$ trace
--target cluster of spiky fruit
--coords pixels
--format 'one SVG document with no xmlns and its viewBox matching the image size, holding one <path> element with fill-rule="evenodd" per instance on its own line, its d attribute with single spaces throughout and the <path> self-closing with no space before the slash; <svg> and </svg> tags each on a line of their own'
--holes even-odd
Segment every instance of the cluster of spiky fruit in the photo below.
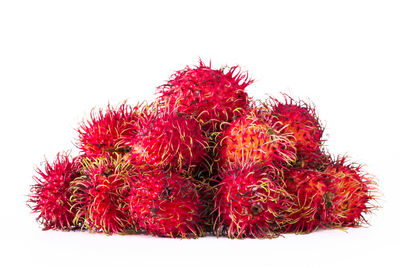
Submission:
<svg viewBox="0 0 400 267">
<path fill-rule="evenodd" d="M 109 234 L 118 233 L 143 233 L 168 237 L 194 238 L 211 234 L 233 238 L 271 238 L 287 232 L 306 233 L 322 228 L 356 227 L 367 221 L 364 216 L 374 210 L 377 190 L 374 179 L 362 170 L 360 165 L 351 162 L 345 157 L 333 157 L 324 149 L 323 128 L 313 106 L 285 95 L 283 101 L 271 97 L 266 101 L 255 101 L 248 97 L 246 89 L 253 81 L 237 67 L 214 69 L 200 61 L 199 66 L 186 68 L 173 74 L 168 82 L 157 89 L 158 97 L 155 103 L 132 106 L 125 103 L 115 107 L 109 105 L 105 110 L 94 110 L 88 120 L 81 123 L 77 130 L 80 155 L 73 157 L 66 153 L 59 153 L 53 163 L 46 161 L 44 170 L 38 169 L 28 202 L 33 211 L 38 213 L 37 221 L 46 229 L 74 230 L 78 229 Z"/>
</svg>

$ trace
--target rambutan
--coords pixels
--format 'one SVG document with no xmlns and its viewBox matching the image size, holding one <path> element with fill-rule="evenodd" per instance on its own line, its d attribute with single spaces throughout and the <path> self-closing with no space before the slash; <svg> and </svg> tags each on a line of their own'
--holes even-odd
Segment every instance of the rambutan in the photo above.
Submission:
<svg viewBox="0 0 400 267">
<path fill-rule="evenodd" d="M 67 153 L 58 153 L 53 163 L 49 163 L 46 159 L 43 171 L 39 168 L 36 170 L 38 175 L 33 177 L 36 183 L 36 184 L 31 187 L 31 193 L 28 203 L 34 213 L 39 213 L 37 220 L 42 225 L 44 230 L 52 229 L 69 230 L 75 229 L 77 226 L 73 221 L 76 211 L 72 206 L 70 201 L 71 191 L 70 187 L 71 183 L 81 175 L 80 157 L 71 158 Z"/>
<path fill-rule="evenodd" d="M 86 158 L 82 161 L 83 165 L 84 175 L 74 180 L 72 184 L 72 194 L 71 199 L 73 206 L 77 211 L 74 221 L 79 222 L 86 228 L 92 231 L 103 232 L 107 234 L 120 233 L 132 227 L 131 222 L 125 208 L 130 188 L 129 180 L 131 167 L 130 163 L 119 156 L 114 157 L 106 157 L 94 159 Z"/>
<path fill-rule="evenodd" d="M 173 74 L 168 82 L 158 88 L 159 97 L 158 98 L 165 106 L 187 115 L 193 116 L 199 120 L 203 129 L 207 132 L 219 130 L 220 122 L 230 121 L 236 116 L 241 115 L 248 105 L 248 97 L 245 89 L 252 81 L 246 73 L 241 73 L 238 66 L 229 68 L 213 69 L 209 66 L 207 66 L 200 60 L 199 66 L 193 68 L 188 66 L 184 69 Z"/>
<path fill-rule="evenodd" d="M 164 168 L 167 169 L 188 170 L 201 165 L 207 156 L 206 149 L 208 140 L 201 130 L 200 125 L 194 118 L 190 118 L 178 113 L 156 107 L 153 111 L 144 116 L 140 116 L 139 123 L 140 127 L 135 135 L 125 137 L 123 142 L 130 148 L 130 160 L 136 165 L 144 165 Z"/>
<path fill-rule="evenodd" d="M 295 160 L 296 156 L 294 143 L 290 135 L 282 132 L 282 128 L 277 124 L 273 124 L 268 118 L 268 116 L 260 117 L 253 113 L 248 113 L 245 116 L 238 118 L 227 126 L 222 132 L 219 137 L 219 141 L 216 147 L 218 155 L 218 166 L 223 169 L 230 162 L 234 163 L 250 161 L 258 162 L 264 166 L 277 167 L 284 165 L 288 165 Z"/>
<path fill-rule="evenodd" d="M 333 227 L 355 227 L 367 222 L 364 215 L 372 212 L 377 207 L 376 202 L 377 187 L 374 178 L 370 175 L 364 172 L 361 165 L 354 163 L 350 163 L 346 157 L 339 157 L 326 168 L 326 173 L 332 176 L 332 186 L 334 194 L 331 200 L 332 206 L 332 211 L 329 215 L 328 220 L 328 224 Z"/>
<path fill-rule="evenodd" d="M 327 218 L 333 206 L 332 201 L 334 194 L 331 187 L 331 181 L 332 177 L 326 173 L 311 169 L 300 168 L 292 168 L 286 171 L 284 177 L 287 191 L 296 197 L 295 205 L 290 213 L 286 216 L 290 220 L 286 228 L 286 231 L 300 233 L 309 233 L 321 227 L 325 227 Z"/>
<path fill-rule="evenodd" d="M 85 156 L 93 158 L 115 154 L 114 152 L 124 153 L 129 152 L 129 147 L 125 146 L 121 141 L 125 136 L 134 136 L 138 130 L 136 122 L 140 105 L 132 107 L 125 103 L 124 103 L 117 107 L 108 106 L 106 110 L 99 109 L 98 111 L 93 110 L 89 120 L 82 122 L 77 130 L 79 135 L 78 143 L 77 145 Z"/>
<path fill-rule="evenodd" d="M 271 118 L 274 123 L 280 122 L 284 126 L 281 130 L 285 133 L 291 134 L 294 136 L 297 153 L 297 165 L 304 167 L 311 167 L 316 162 L 321 161 L 323 155 L 320 149 L 322 145 L 322 136 L 324 130 L 320 122 L 314 106 L 303 101 L 297 101 L 285 94 L 285 102 L 281 102 L 274 98 L 270 98 L 271 110 Z"/>
<path fill-rule="evenodd" d="M 221 182 L 218 186 L 218 190 L 215 199 L 215 210 L 216 216 L 214 228 L 218 236 L 227 234 L 229 238 L 243 238 L 247 237 L 258 238 L 271 238 L 279 235 L 279 231 L 286 223 L 285 214 L 291 210 L 292 202 L 291 197 L 282 186 L 282 182 L 274 169 L 266 169 L 252 163 L 229 165 L 229 169 L 220 173 Z"/>
<path fill-rule="evenodd" d="M 195 182 L 191 177 L 187 177 L 173 171 L 166 171 L 159 169 L 154 169 L 150 171 L 144 171 L 141 169 L 131 176 L 131 191 L 128 200 L 128 209 L 133 220 L 137 225 L 141 231 L 159 236 L 168 237 L 196 238 L 203 235 L 204 227 L 203 207 Z"/>
</svg>

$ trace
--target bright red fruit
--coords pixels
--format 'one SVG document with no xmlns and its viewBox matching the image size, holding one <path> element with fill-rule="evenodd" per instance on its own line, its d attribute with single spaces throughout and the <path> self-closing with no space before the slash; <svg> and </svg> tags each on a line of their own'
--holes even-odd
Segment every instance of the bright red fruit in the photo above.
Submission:
<svg viewBox="0 0 400 267">
<path fill-rule="evenodd" d="M 326 220 L 332 209 L 332 200 L 334 196 L 334 193 L 331 186 L 331 181 L 332 177 L 328 174 L 317 170 L 301 168 L 303 169 L 294 168 L 287 171 L 284 177 L 287 191 L 296 197 L 295 204 L 292 211 L 287 216 L 290 221 L 285 231 L 300 233 L 308 233 L 326 225 Z"/>
<path fill-rule="evenodd" d="M 230 163 L 238 163 L 244 161 L 250 161 L 257 162 L 265 166 L 274 167 L 279 167 L 283 165 L 288 165 L 295 160 L 296 156 L 294 142 L 290 135 L 284 134 L 278 124 L 274 124 L 266 117 L 260 117 L 253 113 L 249 113 L 244 116 L 239 118 L 227 125 L 226 129 L 222 131 L 219 137 L 219 142 L 217 146 L 218 156 L 218 164 L 220 168 L 224 168 Z"/>
<path fill-rule="evenodd" d="M 332 212 L 328 218 L 329 226 L 338 227 L 358 226 L 361 224 L 367 222 L 364 215 L 372 212 L 377 207 L 376 202 L 376 196 L 377 188 L 376 183 L 373 177 L 363 171 L 361 165 L 349 162 L 345 157 L 340 157 L 335 160 L 326 168 L 326 173 L 332 176 L 332 187 L 335 193 L 331 199 L 332 205 Z"/>
<path fill-rule="evenodd" d="M 297 101 L 287 96 L 285 98 L 285 102 L 281 102 L 274 98 L 271 98 L 271 114 L 272 121 L 276 123 L 280 122 L 283 126 L 282 132 L 293 135 L 295 140 L 295 146 L 297 151 L 298 163 L 304 167 L 306 167 L 316 161 L 320 161 L 323 156 L 320 150 L 322 143 L 323 128 L 316 113 L 315 108 L 303 101 Z"/>
<path fill-rule="evenodd" d="M 81 123 L 81 124 L 77 131 L 79 135 L 78 146 L 85 156 L 93 158 L 105 156 L 109 155 L 115 152 L 125 153 L 129 151 L 129 147 L 126 147 L 122 141 L 125 136 L 134 136 L 138 130 L 138 126 L 136 125 L 136 121 L 139 115 L 138 114 L 139 106 L 132 107 L 124 103 L 118 107 L 113 107 L 109 105 L 106 110 L 99 109 L 98 111 L 92 111 L 90 120 Z"/>
<path fill-rule="evenodd" d="M 277 230 L 281 229 L 286 224 L 286 220 L 285 214 L 290 211 L 293 204 L 290 196 L 283 187 L 281 182 L 275 171 L 269 171 L 257 165 L 249 163 L 248 164 L 230 165 L 229 169 L 220 173 L 221 182 L 218 187 L 218 191 L 215 198 L 215 211 L 217 215 L 215 222 L 215 230 L 218 236 L 226 234 L 231 238 L 243 238 L 247 237 L 258 238 L 270 238 L 278 236 Z"/>
<path fill-rule="evenodd" d="M 52 229 L 71 230 L 77 227 L 73 221 L 76 211 L 71 205 L 70 198 L 71 194 L 70 185 L 77 177 L 81 176 L 81 172 L 80 158 L 76 157 L 71 159 L 68 154 L 58 154 L 53 163 L 50 163 L 46 160 L 43 170 L 37 169 L 38 176 L 33 177 L 36 183 L 36 184 L 31 187 L 31 194 L 27 204 L 32 208 L 32 212 L 39 213 L 37 220 L 42 225 L 44 230 Z"/>
<path fill-rule="evenodd" d="M 203 130 L 207 132 L 219 130 L 221 122 L 229 121 L 240 114 L 247 109 L 248 103 L 248 97 L 245 91 L 246 87 L 253 82 L 245 73 L 241 73 L 238 66 L 229 68 L 213 69 L 200 61 L 199 66 L 193 68 L 188 66 L 184 69 L 173 74 L 167 84 L 160 86 L 158 90 L 160 103 L 161 102 L 170 109 L 188 115 L 193 116 L 201 122 Z"/>
<path fill-rule="evenodd" d="M 150 167 L 160 167 L 165 169 L 188 170 L 201 165 L 207 156 L 206 150 L 208 139 L 203 133 L 198 122 L 194 118 L 190 118 L 178 113 L 172 112 L 165 109 L 155 108 L 152 112 L 140 117 L 139 122 L 140 127 L 135 136 L 126 136 L 123 141 L 130 149 L 129 157 L 133 164 L 138 165 L 146 165 Z"/>
<path fill-rule="evenodd" d="M 135 174 L 131 176 L 132 188 L 128 199 L 129 203 L 128 208 L 130 215 L 141 231 L 159 236 L 170 237 L 196 238 L 203 235 L 204 228 L 203 207 L 195 183 L 192 178 L 181 175 L 172 171 L 168 171 L 153 169 L 154 170 L 145 172 L 138 170 Z"/>
<path fill-rule="evenodd" d="M 125 211 L 125 207 L 127 203 L 127 199 L 130 189 L 129 179 L 131 167 L 129 162 L 120 157 L 113 158 L 111 157 L 92 159 L 87 158 L 83 160 L 84 175 L 76 179 L 72 184 L 73 191 L 71 199 L 74 207 L 77 211 L 74 221 L 79 222 L 86 228 L 92 231 L 96 231 L 103 232 L 107 234 L 119 233 L 124 231 L 131 227 L 129 216 Z"/>
</svg>

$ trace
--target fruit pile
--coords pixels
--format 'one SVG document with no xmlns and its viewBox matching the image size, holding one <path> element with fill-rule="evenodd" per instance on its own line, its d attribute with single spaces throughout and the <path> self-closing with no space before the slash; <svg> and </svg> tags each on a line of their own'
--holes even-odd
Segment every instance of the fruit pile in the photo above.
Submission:
<svg viewBox="0 0 400 267">
<path fill-rule="evenodd" d="M 120 233 L 142 233 L 166 237 L 193 238 L 209 235 L 226 236 L 233 238 L 271 238 L 286 233 L 309 233 L 320 228 L 356 227 L 366 222 L 364 215 L 370 213 L 375 207 L 377 187 L 373 178 L 362 170 L 361 165 L 351 162 L 344 156 L 332 157 L 323 145 L 323 127 L 312 104 L 283 95 L 283 101 L 271 97 L 263 101 L 256 101 L 248 97 L 246 89 L 253 81 L 236 66 L 214 69 L 200 61 L 199 65 L 178 71 L 163 85 L 157 88 L 157 100 L 150 104 L 129 105 L 125 102 L 118 106 L 109 106 L 105 109 L 94 110 L 88 120 L 81 123 L 77 130 L 80 155 L 73 157 L 67 153 L 59 153 L 53 163 L 46 161 L 42 169 L 38 169 L 28 202 L 32 210 L 38 214 L 37 220 L 45 229 L 84 230 L 109 234 Z"/>
</svg>

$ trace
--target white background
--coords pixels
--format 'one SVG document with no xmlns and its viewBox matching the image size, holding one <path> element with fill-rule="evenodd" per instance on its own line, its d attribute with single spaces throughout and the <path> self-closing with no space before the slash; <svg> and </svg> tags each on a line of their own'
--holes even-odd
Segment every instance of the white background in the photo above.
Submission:
<svg viewBox="0 0 400 267">
<path fill-rule="evenodd" d="M 5 266 L 222 266 L 377 266 L 391 260 L 386 266 L 398 266 L 399 237 L 399 133 L 400 45 L 400 9 L 397 1 L 211 1 L 24 1 L 0 1 L 0 144 L 0 230 L 0 265 Z M 272 240 L 233 240 L 209 237 L 196 240 L 178 240 L 140 236 L 110 236 L 77 232 L 41 231 L 25 203 L 36 165 L 42 163 L 45 155 L 51 161 L 58 151 L 67 150 L 78 153 L 72 142 L 76 137 L 75 129 L 94 107 L 104 107 L 108 102 L 116 104 L 126 99 L 131 103 L 154 99 L 154 90 L 176 70 L 197 63 L 199 57 L 215 66 L 240 64 L 257 81 L 247 89 L 254 98 L 265 98 L 266 94 L 278 96 L 281 91 L 314 102 L 326 127 L 328 149 L 334 154 L 349 154 L 354 160 L 366 165 L 366 169 L 377 177 L 383 195 L 380 204 L 384 207 L 370 218 L 371 226 L 357 229 L 320 231 L 309 235 L 290 235 Z"/>
</svg>

